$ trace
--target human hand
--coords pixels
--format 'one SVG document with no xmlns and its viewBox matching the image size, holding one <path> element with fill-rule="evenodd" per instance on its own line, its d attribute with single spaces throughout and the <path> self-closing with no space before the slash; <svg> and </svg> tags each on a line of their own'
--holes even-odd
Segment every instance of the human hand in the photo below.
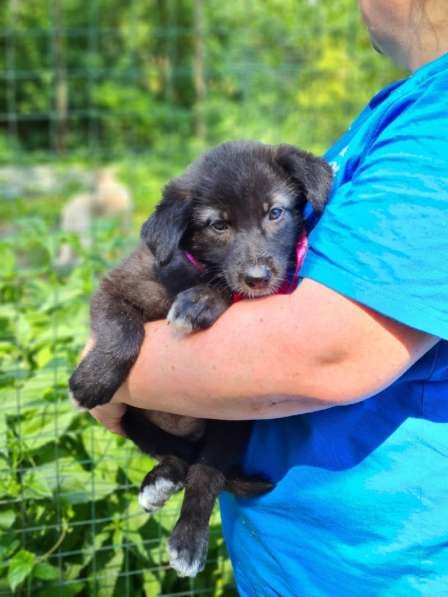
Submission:
<svg viewBox="0 0 448 597">
<path fill-rule="evenodd" d="M 126 404 L 115 402 L 110 402 L 110 403 L 98 406 L 89 411 L 90 414 L 112 432 L 125 436 L 126 436 L 121 425 L 121 420 L 126 410 Z"/>
</svg>

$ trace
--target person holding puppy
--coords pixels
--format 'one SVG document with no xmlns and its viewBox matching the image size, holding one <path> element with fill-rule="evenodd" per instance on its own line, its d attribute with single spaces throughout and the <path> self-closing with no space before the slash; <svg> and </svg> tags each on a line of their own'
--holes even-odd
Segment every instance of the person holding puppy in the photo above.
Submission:
<svg viewBox="0 0 448 597">
<path fill-rule="evenodd" d="M 111 429 L 119 432 L 125 405 L 209 418 L 257 419 L 244 462 L 245 473 L 265 474 L 277 485 L 272 492 L 251 501 L 224 494 L 221 500 L 224 533 L 241 596 L 298 595 L 317 597 L 331 595 L 444 595 L 448 585 L 448 479 L 448 5 L 445 0 L 358 0 L 374 46 L 412 73 L 407 79 L 389 86 L 376 95 L 342 138 L 325 155 L 335 172 L 332 196 L 321 218 L 308 213 L 309 250 L 301 271 L 302 280 L 293 294 L 236 303 L 208 331 L 178 340 L 163 321 L 148 324 L 141 354 L 129 377 L 111 403 L 91 413 Z"/>
</svg>

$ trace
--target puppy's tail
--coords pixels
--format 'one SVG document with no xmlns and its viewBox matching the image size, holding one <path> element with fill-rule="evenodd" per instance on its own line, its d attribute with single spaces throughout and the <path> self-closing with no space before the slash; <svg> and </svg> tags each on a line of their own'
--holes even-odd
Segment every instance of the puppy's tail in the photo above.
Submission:
<svg viewBox="0 0 448 597">
<path fill-rule="evenodd" d="M 226 481 L 224 489 L 238 497 L 251 498 L 262 495 L 272 490 L 275 485 L 260 477 L 256 476 L 244 476 L 239 477 L 234 477 L 226 479 Z"/>
</svg>

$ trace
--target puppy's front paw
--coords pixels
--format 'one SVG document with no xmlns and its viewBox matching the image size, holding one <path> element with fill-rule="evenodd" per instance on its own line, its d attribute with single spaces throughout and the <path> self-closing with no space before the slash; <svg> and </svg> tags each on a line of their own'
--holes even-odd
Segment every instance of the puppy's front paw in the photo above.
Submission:
<svg viewBox="0 0 448 597">
<path fill-rule="evenodd" d="M 204 285 L 195 287 L 184 291 L 178 294 L 168 314 L 167 319 L 170 324 L 174 327 L 175 331 L 181 334 L 189 334 L 195 331 L 206 329 L 211 326 L 228 307 L 230 303 L 230 298 L 215 290 Z"/>
<path fill-rule="evenodd" d="M 169 551 L 170 565 L 177 573 L 181 577 L 195 577 L 204 567 L 206 562 L 208 549 L 208 528 L 195 528 L 191 525 L 185 524 L 179 520 L 174 530 L 169 541 Z"/>
<path fill-rule="evenodd" d="M 124 378 L 119 368 L 108 367 L 107 364 L 99 364 L 93 353 L 89 353 L 85 359 L 81 362 L 70 378 L 69 385 L 71 396 L 76 405 L 83 409 L 91 409 L 100 405 L 105 404 L 111 400 L 115 392 L 121 384 Z"/>
</svg>

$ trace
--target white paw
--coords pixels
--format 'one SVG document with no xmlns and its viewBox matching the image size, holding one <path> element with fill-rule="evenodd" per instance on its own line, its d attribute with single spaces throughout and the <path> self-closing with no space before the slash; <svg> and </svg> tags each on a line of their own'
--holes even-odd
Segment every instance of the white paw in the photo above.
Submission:
<svg viewBox="0 0 448 597">
<path fill-rule="evenodd" d="M 171 480 L 166 478 L 160 477 L 155 480 L 155 482 L 147 485 L 140 491 L 138 499 L 140 504 L 144 510 L 150 513 L 158 511 L 172 495 L 181 489 L 182 485 L 181 483 L 175 483 Z"/>
<path fill-rule="evenodd" d="M 184 317 L 177 315 L 176 317 L 176 307 L 174 302 L 168 313 L 167 318 L 168 323 L 172 326 L 174 331 L 178 334 L 183 336 L 191 334 L 193 330 L 193 326 L 190 320 Z"/>
<path fill-rule="evenodd" d="M 169 545 L 169 555 L 170 565 L 176 572 L 179 577 L 194 577 L 201 571 L 202 571 L 205 565 L 205 559 L 204 555 L 207 551 L 207 541 L 204 541 L 203 545 L 201 545 L 198 551 L 198 555 L 196 557 L 192 557 L 186 550 L 183 550 L 179 553 L 177 549 Z"/>
</svg>

